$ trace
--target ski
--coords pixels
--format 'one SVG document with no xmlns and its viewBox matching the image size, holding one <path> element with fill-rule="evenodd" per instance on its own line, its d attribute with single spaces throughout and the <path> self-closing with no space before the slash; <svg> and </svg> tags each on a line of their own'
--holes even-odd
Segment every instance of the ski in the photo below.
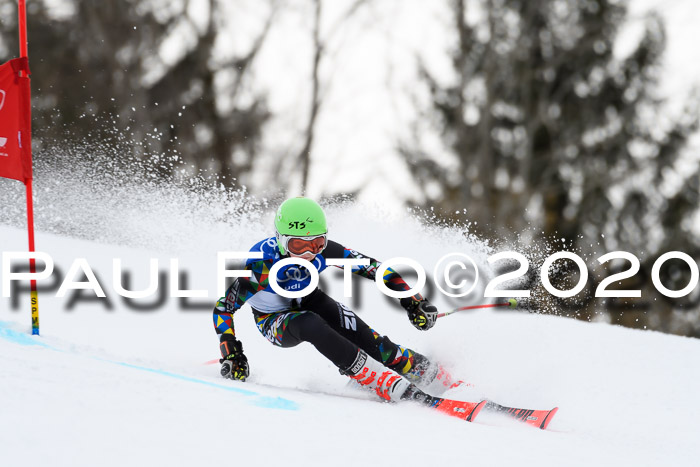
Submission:
<svg viewBox="0 0 700 467">
<path fill-rule="evenodd" d="M 542 429 L 546 429 L 558 410 L 558 407 L 548 410 L 536 410 L 510 407 L 504 406 L 490 400 L 486 400 L 483 409 L 488 412 L 504 414 L 514 419 L 529 425 Z M 433 390 L 439 393 L 444 393 L 451 389 L 462 388 L 472 388 L 475 386 L 462 380 L 455 380 L 446 369 L 440 365 L 434 381 L 438 387 Z"/>
<path fill-rule="evenodd" d="M 558 406 L 550 410 L 535 410 L 509 407 L 501 405 L 491 401 L 487 401 L 483 409 L 489 412 L 500 413 L 507 415 L 514 419 L 529 425 L 539 428 L 543 430 L 547 428 L 552 419 L 558 410 Z"/>
<path fill-rule="evenodd" d="M 536 410 L 508 407 L 489 400 L 484 400 L 477 402 L 461 401 L 422 394 L 427 398 L 421 401 L 429 407 L 445 414 L 470 422 L 474 421 L 482 409 L 488 412 L 504 414 L 523 423 L 545 430 L 558 410 L 558 406 L 549 410 Z M 442 369 L 436 379 L 440 381 L 445 389 L 453 389 L 459 387 L 473 387 L 473 385 L 460 380 L 454 381 L 447 372 Z M 303 390 L 296 388 L 284 388 L 302 392 L 339 397 L 353 397 L 346 394 L 325 393 L 313 390 Z M 212 360 L 204 364 L 216 364 L 219 360 Z M 356 397 L 356 399 L 373 401 L 373 399 Z M 260 386 L 275 387 L 260 383 L 256 383 Z M 374 402 L 386 402 L 380 399 Z"/>
<path fill-rule="evenodd" d="M 435 397 L 433 401 L 430 403 L 429 407 L 451 416 L 459 418 L 469 422 L 473 421 L 482 409 L 486 406 L 487 402 L 486 400 L 479 402 L 467 402 Z"/>
</svg>

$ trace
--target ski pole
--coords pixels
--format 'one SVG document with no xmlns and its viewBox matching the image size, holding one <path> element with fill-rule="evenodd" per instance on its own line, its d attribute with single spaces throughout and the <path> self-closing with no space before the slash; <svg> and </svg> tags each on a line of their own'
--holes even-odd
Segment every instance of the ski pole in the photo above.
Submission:
<svg viewBox="0 0 700 467">
<path fill-rule="evenodd" d="M 514 308 L 518 305 L 517 300 L 512 298 L 507 301 L 509 302 L 500 303 L 488 304 L 469 306 L 462 307 L 451 310 L 443 313 L 438 313 L 437 318 L 444 317 L 459 311 L 478 309 L 486 308 L 505 307 Z"/>
</svg>

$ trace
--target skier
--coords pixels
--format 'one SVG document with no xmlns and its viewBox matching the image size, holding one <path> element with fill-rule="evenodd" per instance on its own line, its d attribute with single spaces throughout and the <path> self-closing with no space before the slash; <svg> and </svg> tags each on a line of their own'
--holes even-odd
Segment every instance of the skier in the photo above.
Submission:
<svg viewBox="0 0 700 467">
<path fill-rule="evenodd" d="M 280 205 L 275 217 L 276 236 L 264 239 L 253 246 L 250 252 L 262 252 L 262 258 L 249 258 L 244 268 L 252 272 L 251 278 L 236 278 L 224 297 L 217 302 L 214 311 L 214 325 L 220 338 L 221 364 L 221 376 L 243 381 L 249 376 L 249 366 L 240 341 L 236 338 L 232 315 L 246 303 L 250 304 L 258 330 L 273 344 L 282 347 L 291 347 L 303 342 L 309 342 L 345 374 L 367 388 L 374 390 L 382 398 L 393 401 L 412 399 L 429 404 L 432 398 L 417 387 L 425 388 L 433 382 L 446 387 L 451 383 L 450 378 L 439 365 L 431 363 L 425 356 L 395 343 L 371 328 L 355 313 L 317 288 L 301 299 L 291 299 L 275 293 L 269 284 L 268 274 L 275 263 L 287 257 L 306 259 L 320 272 L 326 270 L 326 259 L 360 258 L 369 260 L 368 266 L 353 266 L 352 273 L 373 280 L 381 263 L 326 238 L 328 233 L 324 210 L 310 198 L 299 197 L 288 199 Z M 429 330 L 435 323 L 438 311 L 428 300 L 418 294 L 399 300 L 406 310 L 411 324 L 420 330 Z M 281 267 L 277 274 L 278 283 L 283 289 L 291 291 L 304 289 L 310 283 L 310 275 L 304 267 L 291 264 Z M 388 268 L 382 279 L 388 288 L 395 291 L 405 291 L 411 289 L 395 271 Z"/>
</svg>

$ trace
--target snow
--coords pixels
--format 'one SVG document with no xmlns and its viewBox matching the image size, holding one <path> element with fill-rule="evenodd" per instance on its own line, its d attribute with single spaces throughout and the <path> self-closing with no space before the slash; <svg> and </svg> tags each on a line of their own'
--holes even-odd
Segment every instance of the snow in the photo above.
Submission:
<svg viewBox="0 0 700 467">
<path fill-rule="evenodd" d="M 476 385 L 471 389 L 453 391 L 450 396 L 472 400 L 485 396 L 503 404 L 537 409 L 561 408 L 546 432 L 483 412 L 475 423 L 466 423 L 416 406 L 380 404 L 348 387 L 346 379 L 307 343 L 287 350 L 274 347 L 258 334 L 247 307 L 236 315 L 236 328 L 251 363 L 251 378 L 245 384 L 221 379 L 217 365 L 203 364 L 219 355 L 209 310 L 217 297 L 216 251 L 245 249 L 270 232 L 272 214 L 256 215 L 237 198 L 183 196 L 180 192 L 126 185 L 120 189 L 74 167 L 75 176 L 36 180 L 37 248 L 50 254 L 58 266 L 54 277 L 40 283 L 41 337 L 30 336 L 28 295 L 0 300 L 0 466 L 206 465 L 210 464 L 283 465 L 504 465 L 539 466 L 696 465 L 700 452 L 700 409 L 696 401 L 700 390 L 700 344 L 698 340 L 550 316 L 493 310 L 451 314 L 426 333 L 415 331 L 393 301 L 381 295 L 370 282 L 357 278 L 356 297 L 343 299 L 378 331 L 445 364 L 453 374 Z M 320 114 L 310 194 L 365 188 L 360 198 L 385 208 L 339 205 L 329 210 L 332 238 L 382 260 L 405 255 L 419 261 L 430 272 L 439 257 L 453 251 L 469 254 L 481 265 L 492 249 L 447 228 L 423 228 L 397 208 L 412 184 L 396 170 L 394 144 L 412 114 L 405 97 L 414 82 L 416 50 L 435 68 L 445 67 L 444 8 L 413 2 L 387 2 L 361 12 L 358 26 L 344 33 L 324 62 L 322 78 L 333 83 L 327 90 L 328 107 Z M 280 54 L 279 50 L 308 43 L 309 16 L 302 10 L 292 24 L 274 32 L 258 63 L 263 77 L 288 76 L 287 86 L 270 87 L 270 105 L 282 117 L 273 123 L 268 153 L 284 153 L 297 135 L 307 106 L 308 62 L 299 54 Z M 668 21 L 669 44 L 661 90 L 677 106 L 694 82 L 700 61 L 693 60 L 698 2 L 679 0 L 667 5 L 654 0 L 632 1 L 627 50 L 633 45 L 645 12 L 656 6 Z M 149 258 L 158 258 L 167 289 L 169 259 L 178 258 L 189 289 L 206 289 L 209 299 L 191 299 L 188 306 L 166 295 L 126 302 L 114 292 L 112 259 L 121 258 L 125 269 L 131 272 L 134 290 L 147 287 Z M 15 181 L 1 180 L 0 241 L 3 253 L 27 249 L 22 223 L 24 187 Z M 85 258 L 108 296 L 97 301 L 89 290 L 55 297 L 60 282 L 76 258 Z M 341 300 L 342 272 L 324 273 L 324 289 Z M 436 292 L 429 297 L 444 311 L 457 304 Z M 367 64 L 386 64 L 368 75 Z M 330 10 L 327 23 L 345 9 Z"/>
<path fill-rule="evenodd" d="M 697 396 L 700 391 L 700 344 L 698 340 L 543 315 L 498 311 L 457 313 L 442 319 L 427 333 L 415 331 L 401 313 L 365 279 L 356 291 L 361 298 L 359 315 L 382 334 L 442 361 L 454 374 L 474 384 L 476 388 L 452 391 L 451 397 L 470 399 L 485 395 L 503 404 L 537 409 L 561 408 L 546 432 L 482 411 L 476 423 L 468 423 L 408 404 L 381 404 L 347 386 L 347 380 L 307 343 L 291 349 L 277 349 L 260 336 L 246 307 L 236 315 L 236 329 L 251 363 L 251 378 L 245 384 L 221 379 L 217 365 L 203 364 L 219 355 L 208 304 L 215 299 L 217 241 L 198 242 L 196 235 L 169 249 L 127 246 L 38 232 L 37 247 L 53 256 L 62 278 L 76 257 L 85 258 L 106 292 L 110 307 L 102 300 L 77 300 L 69 310 L 72 293 L 57 299 L 55 277 L 39 283 L 53 287 L 40 293 L 41 337 L 31 337 L 27 293 L 15 304 L 11 298 L 0 298 L 0 457 L 2 465 L 80 466 L 85 465 L 205 465 L 215 463 L 250 465 L 357 465 L 361 463 L 403 465 L 654 465 L 696 465 L 700 430 Z M 430 234 L 410 225 L 410 220 L 382 220 L 354 206 L 342 205 L 328 211 L 334 238 L 380 259 L 412 255 L 425 266 L 450 248 L 473 255 L 481 265 L 486 249 L 442 228 L 440 242 L 427 242 Z M 175 298 L 149 297 L 139 302 L 158 304 L 150 310 L 136 310 L 114 292 L 111 259 L 121 258 L 125 269 L 133 273 L 133 289 L 146 288 L 147 274 L 143 272 L 152 256 L 167 274 L 169 257 L 178 257 L 192 289 L 206 289 L 210 299 L 191 299 L 204 305 L 198 311 L 183 309 Z M 246 249 L 260 236 L 267 234 L 267 219 L 217 240 L 228 248 Z M 27 241 L 22 229 L 0 225 L 3 252 L 24 250 Z M 327 292 L 342 298 L 342 272 L 324 274 Z M 443 311 L 451 307 L 447 299 L 435 294 L 434 301 Z M 353 226 L 362 219 L 366 226 L 360 233 Z M 80 298 L 90 297 L 93 292 L 80 290 Z"/>
</svg>

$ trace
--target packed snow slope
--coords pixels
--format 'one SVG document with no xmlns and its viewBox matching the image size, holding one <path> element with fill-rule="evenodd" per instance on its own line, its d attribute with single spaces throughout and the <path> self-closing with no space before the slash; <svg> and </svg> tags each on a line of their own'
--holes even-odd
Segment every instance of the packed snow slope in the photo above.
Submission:
<svg viewBox="0 0 700 467">
<path fill-rule="evenodd" d="M 307 343 L 286 350 L 272 346 L 257 332 L 248 306 L 236 314 L 236 330 L 251 364 L 251 377 L 245 384 L 221 379 L 217 365 L 203 364 L 219 355 L 210 310 L 218 295 L 216 251 L 246 251 L 256 240 L 271 234 L 271 212 L 255 215 L 193 200 L 191 206 L 166 199 L 160 207 L 133 199 L 137 194 L 125 188 L 118 202 L 104 210 L 112 195 L 86 197 L 73 211 L 40 211 L 37 249 L 50 254 L 57 266 L 53 276 L 40 282 L 41 337 L 31 337 L 28 293 L 14 290 L 12 298 L 0 298 L 0 466 L 246 465 L 394 465 L 585 466 L 654 465 L 697 466 L 700 434 L 700 341 L 557 317 L 510 311 L 460 312 L 441 319 L 431 331 L 420 332 L 411 327 L 404 313 L 369 281 L 358 277 L 354 298 L 344 298 L 341 271 L 324 273 L 324 290 L 351 306 L 380 333 L 443 362 L 454 375 L 475 384 L 473 389 L 455 390 L 450 396 L 470 400 L 485 396 L 502 404 L 537 409 L 561 408 L 546 432 L 483 412 L 475 423 L 467 423 L 418 406 L 381 404 L 347 385 L 347 380 Z M 328 210 L 332 239 L 380 259 L 409 256 L 431 269 L 440 255 L 451 252 L 467 253 L 483 265 L 488 249 L 447 228 L 423 229 L 416 220 L 391 218 L 344 204 Z M 130 291 L 147 288 L 149 260 L 155 258 L 162 273 L 156 295 L 129 301 L 119 296 L 113 283 L 113 260 L 117 257 L 131 276 Z M 84 258 L 107 296 L 97 300 L 92 290 L 68 290 L 63 298 L 55 296 L 76 258 Z M 2 252 L 26 250 L 25 233 L 14 220 L 0 225 Z M 169 298 L 169 259 L 178 258 L 182 289 L 200 290 L 207 298 Z M 455 305 L 434 289 L 429 295 L 442 311 Z M 57 232 L 69 222 L 74 234 Z M 71 186 L 61 186 L 70 198 Z"/>
</svg>

